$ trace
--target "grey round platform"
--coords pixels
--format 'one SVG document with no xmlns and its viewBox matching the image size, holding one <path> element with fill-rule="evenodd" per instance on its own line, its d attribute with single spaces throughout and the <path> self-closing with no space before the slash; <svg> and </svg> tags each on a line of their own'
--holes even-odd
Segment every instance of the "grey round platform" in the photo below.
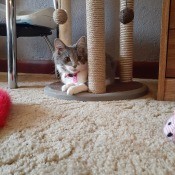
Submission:
<svg viewBox="0 0 175 175">
<path fill-rule="evenodd" d="M 107 87 L 107 92 L 104 94 L 93 94 L 88 92 L 84 92 L 74 95 L 67 95 L 66 92 L 62 92 L 61 90 L 61 86 L 64 85 L 60 82 L 56 82 L 49 85 L 44 88 L 44 92 L 46 95 L 54 97 L 60 99 L 69 100 L 88 101 L 111 101 L 115 100 L 134 99 L 140 97 L 144 95 L 148 92 L 148 90 L 147 86 L 141 83 L 133 81 L 133 82 L 126 83 L 122 83 L 118 80 L 116 80 L 116 81 L 114 84 Z"/>
</svg>

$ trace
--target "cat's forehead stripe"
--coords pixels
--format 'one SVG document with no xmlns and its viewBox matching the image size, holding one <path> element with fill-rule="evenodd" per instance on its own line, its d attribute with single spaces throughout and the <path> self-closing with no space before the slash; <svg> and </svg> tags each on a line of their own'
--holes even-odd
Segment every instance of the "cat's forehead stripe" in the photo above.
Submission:
<svg viewBox="0 0 175 175">
<path fill-rule="evenodd" d="M 65 50 L 65 51 L 67 55 L 69 55 L 73 53 L 74 51 L 74 49 L 69 47 Z"/>
</svg>

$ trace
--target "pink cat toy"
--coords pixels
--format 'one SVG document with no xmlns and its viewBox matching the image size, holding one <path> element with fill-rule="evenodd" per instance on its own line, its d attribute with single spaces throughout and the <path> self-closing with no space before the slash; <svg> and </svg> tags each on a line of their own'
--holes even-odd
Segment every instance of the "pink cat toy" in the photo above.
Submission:
<svg viewBox="0 0 175 175">
<path fill-rule="evenodd" d="M 1 89 L 0 90 L 0 128 L 4 126 L 6 121 L 6 119 L 8 116 L 11 106 L 11 99 L 8 93 L 5 91 Z"/>
<path fill-rule="evenodd" d="M 165 125 L 163 130 L 165 135 L 166 135 L 167 138 L 168 136 L 168 140 L 169 139 L 174 142 L 175 142 L 175 111 L 173 115 L 173 116 L 170 117 L 167 121 L 166 125 Z"/>
</svg>

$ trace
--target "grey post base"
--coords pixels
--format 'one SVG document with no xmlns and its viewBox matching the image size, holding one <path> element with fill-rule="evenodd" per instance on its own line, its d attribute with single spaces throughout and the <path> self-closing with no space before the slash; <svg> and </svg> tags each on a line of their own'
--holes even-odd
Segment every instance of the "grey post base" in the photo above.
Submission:
<svg viewBox="0 0 175 175">
<path fill-rule="evenodd" d="M 88 101 L 109 101 L 118 100 L 133 99 L 138 98 L 144 95 L 148 92 L 148 90 L 147 86 L 141 83 L 133 81 L 133 82 L 126 83 L 122 83 L 118 80 L 116 80 L 115 84 L 111 85 L 107 87 L 107 92 L 103 94 L 93 94 L 88 92 L 84 92 L 74 95 L 68 95 L 64 92 L 61 91 L 61 86 L 64 85 L 60 82 L 56 82 L 49 85 L 44 88 L 44 92 L 46 95 L 54 97 L 60 99 L 69 100 Z"/>
</svg>

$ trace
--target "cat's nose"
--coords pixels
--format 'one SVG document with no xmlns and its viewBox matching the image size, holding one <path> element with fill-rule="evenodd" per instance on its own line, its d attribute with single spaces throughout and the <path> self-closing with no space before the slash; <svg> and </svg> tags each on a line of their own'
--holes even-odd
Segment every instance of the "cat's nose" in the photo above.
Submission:
<svg viewBox="0 0 175 175">
<path fill-rule="evenodd" d="M 78 65 L 74 65 L 73 68 L 76 68 L 77 66 Z"/>
<path fill-rule="evenodd" d="M 171 133 L 168 133 L 167 137 L 170 137 L 174 135 L 170 132 Z"/>
</svg>

